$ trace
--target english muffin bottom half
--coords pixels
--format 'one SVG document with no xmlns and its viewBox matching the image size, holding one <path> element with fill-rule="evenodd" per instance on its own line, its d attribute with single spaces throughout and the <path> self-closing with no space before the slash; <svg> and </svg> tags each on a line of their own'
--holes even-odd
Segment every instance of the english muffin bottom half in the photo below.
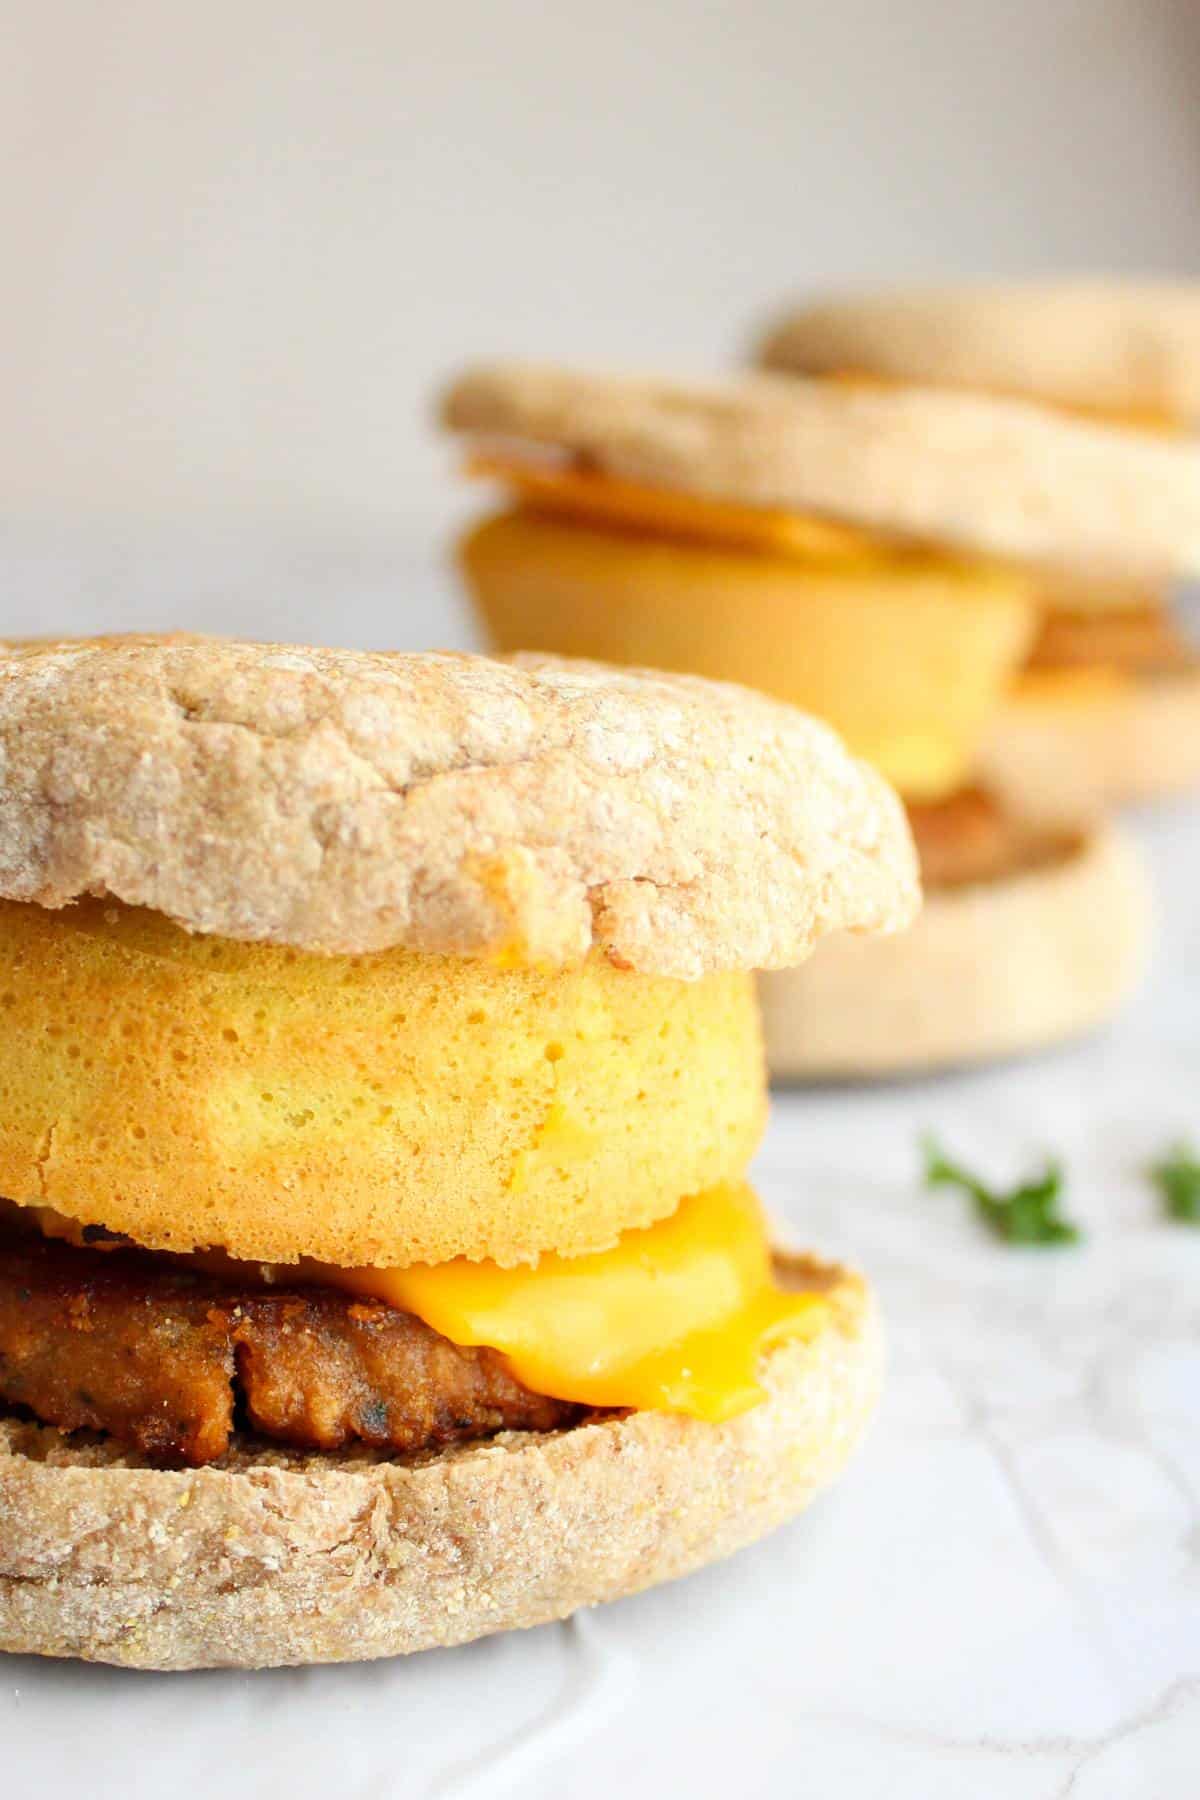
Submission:
<svg viewBox="0 0 1200 1800">
<path fill-rule="evenodd" d="M 1112 433 L 1173 440 L 1184 457 L 1196 455 L 1187 441 L 1200 417 L 1200 285 L 1192 283 L 1080 280 L 906 288 L 821 297 L 781 315 L 757 345 L 757 358 L 766 368 L 843 385 L 942 387 L 970 394 L 1018 396 L 1051 416 L 1089 420 Z M 1039 633 L 986 737 L 985 768 L 1003 786 L 1034 793 L 1046 808 L 1100 808 L 1172 797 L 1200 785 L 1200 656 L 1175 609 L 1168 578 L 1195 571 L 1194 547 L 1184 538 L 1156 573 L 1131 581 L 1121 559 L 1043 575 L 1038 584 Z"/>
<path fill-rule="evenodd" d="M 732 678 L 824 717 L 906 800 L 927 898 L 918 928 L 895 942 L 833 942 L 809 965 L 763 976 L 770 1070 L 781 1078 L 893 1075 L 1036 1049 L 1094 1026 L 1118 1008 L 1139 974 L 1149 927 L 1137 854 L 1123 838 L 1095 825 L 1093 792 L 1067 799 L 1043 770 L 992 754 L 1013 684 L 1036 641 L 1048 559 L 1065 585 L 1074 562 L 1108 559 L 1131 568 L 1200 541 L 1200 471 L 1180 446 L 1137 439 L 1019 402 L 874 384 L 753 378 L 701 385 L 516 364 L 471 370 L 448 391 L 443 416 L 467 444 L 470 472 L 501 484 L 508 503 L 469 529 L 458 550 L 465 579 L 492 642 Z"/>
<path fill-rule="evenodd" d="M 0 1648 L 155 1668 L 296 1663 L 386 1655 L 542 1621 L 675 1575 L 747 1542 L 797 1509 L 838 1470 L 867 1420 L 879 1376 L 878 1334 L 868 1290 L 848 1271 L 774 1250 L 745 1172 L 765 1119 L 765 1079 L 752 969 L 801 961 L 825 935 L 905 927 L 919 897 L 911 836 L 896 797 L 821 724 L 735 686 L 551 660 L 343 652 L 183 638 L 46 642 L 0 653 L 0 1548 Z"/>
<path fill-rule="evenodd" d="M 1167 801 L 1200 788 L 1200 655 L 1166 587 L 1051 585 L 1040 591 L 1041 625 L 1027 662 L 1017 674 L 983 739 L 981 763 L 994 783 L 1005 791 L 1035 794 L 1045 811 L 1076 812 Z"/>
</svg>

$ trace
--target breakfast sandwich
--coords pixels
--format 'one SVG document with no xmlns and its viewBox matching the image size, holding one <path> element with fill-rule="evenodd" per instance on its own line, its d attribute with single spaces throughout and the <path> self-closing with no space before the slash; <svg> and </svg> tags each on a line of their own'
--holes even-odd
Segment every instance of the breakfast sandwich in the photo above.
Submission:
<svg viewBox="0 0 1200 1800">
<path fill-rule="evenodd" d="M 983 743 L 1038 629 L 1037 585 L 1026 564 L 1160 560 L 1200 552 L 1200 459 L 1174 444 L 1098 429 L 1015 402 L 909 388 L 862 387 L 762 376 L 701 385 L 518 363 L 470 370 L 445 395 L 443 421 L 467 441 L 470 471 L 501 485 L 502 504 L 469 530 L 458 552 L 466 581 L 493 644 L 669 668 L 736 680 L 826 718 L 905 798 L 921 861 L 926 903 L 914 930 L 890 942 L 839 937 L 803 968 L 767 976 L 762 984 L 770 1065 L 777 1077 L 836 1077 L 906 1072 L 1030 1050 L 1095 1026 L 1117 1007 L 1139 974 L 1146 935 L 1145 883 L 1134 849 L 1115 828 L 981 779 Z"/>
<path fill-rule="evenodd" d="M 539 1623 L 688 1571 L 752 1540 L 797 1510 L 840 1469 L 871 1411 L 879 1376 L 879 1336 L 868 1289 L 848 1271 L 773 1247 L 746 1172 L 765 1120 L 765 1075 L 752 969 L 799 962 L 828 934 L 903 928 L 919 900 L 913 843 L 896 796 L 822 724 L 735 686 L 551 660 L 348 652 L 182 638 L 113 638 L 4 648 L 0 667 L 0 1648 L 158 1669 L 318 1662 L 382 1656 Z"/>
<path fill-rule="evenodd" d="M 1015 396 L 1056 416 L 1089 421 L 1101 430 L 1181 441 L 1200 419 L 1200 287 L 1191 283 L 1076 282 L 890 290 L 818 300 L 780 319 L 760 346 L 760 361 L 771 369 L 848 384 L 937 386 L 968 393 Z M 984 756 L 998 778 L 1075 805 L 1146 800 L 1200 787 L 1200 650 L 1191 642 L 1171 601 L 1174 577 L 1196 571 L 1196 544 L 1182 540 L 1165 555 L 1136 561 L 1123 555 L 1039 573 L 1039 627 L 1022 670 L 985 743 Z"/>
</svg>

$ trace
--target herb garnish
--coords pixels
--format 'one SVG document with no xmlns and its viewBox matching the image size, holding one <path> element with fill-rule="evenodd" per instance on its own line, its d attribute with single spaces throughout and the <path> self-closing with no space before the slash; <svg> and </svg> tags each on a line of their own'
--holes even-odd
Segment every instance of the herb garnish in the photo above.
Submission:
<svg viewBox="0 0 1200 1800">
<path fill-rule="evenodd" d="M 1164 1158 L 1149 1169 L 1149 1176 L 1159 1190 L 1167 1216 L 1179 1222 L 1200 1224 L 1200 1162 L 1188 1144 L 1181 1142 L 1172 1147 Z"/>
<path fill-rule="evenodd" d="M 1018 1185 L 1007 1193 L 994 1190 L 950 1159 L 942 1151 L 934 1138 L 928 1135 L 921 1141 L 925 1160 L 924 1178 L 927 1187 L 950 1186 L 959 1188 L 973 1200 L 978 1215 L 992 1233 L 1010 1243 L 1030 1245 L 1062 1245 L 1079 1241 L 1082 1235 L 1080 1228 L 1060 1215 L 1059 1208 L 1065 1179 L 1061 1164 L 1048 1159 L 1042 1174 Z"/>
</svg>

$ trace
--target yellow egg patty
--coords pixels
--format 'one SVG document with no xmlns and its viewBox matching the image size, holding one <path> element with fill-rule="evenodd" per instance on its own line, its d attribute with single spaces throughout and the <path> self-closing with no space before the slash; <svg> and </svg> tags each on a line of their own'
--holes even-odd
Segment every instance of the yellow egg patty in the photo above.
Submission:
<svg viewBox="0 0 1200 1800">
<path fill-rule="evenodd" d="M 0 901 L 0 1194 L 121 1232 L 154 1249 L 222 1248 L 239 1257 L 289 1263 L 304 1255 L 345 1266 L 440 1262 L 460 1254 L 514 1266 L 550 1249 L 569 1256 L 609 1247 L 621 1231 L 668 1216 L 682 1197 L 743 1174 L 765 1121 L 765 1078 L 751 976 L 730 972 L 687 983 L 620 970 L 598 955 L 567 969 L 543 970 L 397 951 L 335 958 L 187 934 L 160 915 L 95 900 L 61 911 Z"/>
<path fill-rule="evenodd" d="M 826 719 L 910 799 L 933 799 L 955 790 L 969 774 L 979 739 L 1027 648 L 1036 622 L 1030 581 L 1024 575 L 926 553 L 888 547 L 820 559 L 595 527 L 519 507 L 487 519 L 468 534 L 460 550 L 464 571 L 490 636 L 500 650 L 528 649 L 685 671 L 753 686 Z"/>
</svg>

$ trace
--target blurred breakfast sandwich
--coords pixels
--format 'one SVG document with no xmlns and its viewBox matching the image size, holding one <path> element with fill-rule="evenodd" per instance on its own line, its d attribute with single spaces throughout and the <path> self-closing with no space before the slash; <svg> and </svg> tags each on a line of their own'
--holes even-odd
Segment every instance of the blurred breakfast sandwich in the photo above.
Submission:
<svg viewBox="0 0 1200 1800">
<path fill-rule="evenodd" d="M 0 1649 L 157 1668 L 321 1662 L 388 1655 L 542 1622 L 690 1570 L 762 1535 L 836 1474 L 861 1432 L 879 1384 L 879 1337 L 867 1288 L 850 1272 L 772 1247 L 746 1172 L 766 1118 L 765 1074 L 752 970 L 799 962 L 828 933 L 901 929 L 919 902 L 914 848 L 897 798 L 821 724 L 735 687 L 549 660 L 362 653 L 193 639 L 114 638 L 5 649 L 0 673 Z"/>
<path fill-rule="evenodd" d="M 1038 627 L 1037 584 L 1025 565 L 1145 567 L 1200 560 L 1200 459 L 1174 443 L 1096 428 L 1022 403 L 937 391 L 761 376 L 698 384 L 504 363 L 467 372 L 445 395 L 443 421 L 467 440 L 469 470 L 503 489 L 502 506 L 469 530 L 459 552 L 466 579 L 493 644 L 680 669 L 746 683 L 822 716 L 889 778 L 907 802 L 924 874 L 927 901 L 915 929 L 892 944 L 840 938 L 804 968 L 763 980 L 769 1061 L 777 1076 L 885 1075 L 1031 1050 L 1096 1025 L 1115 1010 L 1140 971 L 1146 934 L 1145 889 L 1136 855 L 1118 832 L 1082 817 L 1044 817 L 1039 794 L 1004 798 L 980 782 L 981 748 Z"/>
<path fill-rule="evenodd" d="M 782 316 L 760 342 L 759 361 L 772 370 L 851 385 L 920 386 L 1019 398 L 1057 415 L 1089 421 L 1099 429 L 1181 440 L 1200 420 L 1200 285 L 1116 280 L 894 289 L 820 299 Z M 1171 582 L 1180 574 L 1195 573 L 1194 546 L 1181 542 L 1170 556 L 1133 566 L 1120 557 L 1042 569 L 1039 582 L 1040 626 L 1025 665 L 985 744 L 984 757 L 997 779 L 1020 788 L 1038 787 L 1059 804 L 1141 801 L 1200 786 L 1200 656 L 1171 608 Z"/>
</svg>

